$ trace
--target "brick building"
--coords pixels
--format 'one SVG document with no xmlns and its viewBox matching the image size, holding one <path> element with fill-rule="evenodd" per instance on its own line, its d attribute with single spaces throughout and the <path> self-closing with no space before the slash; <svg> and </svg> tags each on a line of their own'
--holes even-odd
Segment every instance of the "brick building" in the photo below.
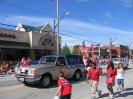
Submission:
<svg viewBox="0 0 133 99">
<path fill-rule="evenodd" d="M 121 45 L 112 45 L 111 47 L 112 57 L 129 57 L 129 48 L 127 46 Z M 109 46 L 104 46 L 101 48 L 106 50 L 105 54 L 107 55 L 105 56 L 109 56 Z"/>
</svg>

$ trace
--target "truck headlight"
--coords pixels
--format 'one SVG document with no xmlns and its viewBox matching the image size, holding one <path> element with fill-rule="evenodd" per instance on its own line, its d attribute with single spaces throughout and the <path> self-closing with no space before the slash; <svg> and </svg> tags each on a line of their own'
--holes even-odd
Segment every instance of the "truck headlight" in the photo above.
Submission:
<svg viewBox="0 0 133 99">
<path fill-rule="evenodd" d="M 37 73 L 37 71 L 35 70 L 28 70 L 28 75 L 36 75 Z"/>
</svg>

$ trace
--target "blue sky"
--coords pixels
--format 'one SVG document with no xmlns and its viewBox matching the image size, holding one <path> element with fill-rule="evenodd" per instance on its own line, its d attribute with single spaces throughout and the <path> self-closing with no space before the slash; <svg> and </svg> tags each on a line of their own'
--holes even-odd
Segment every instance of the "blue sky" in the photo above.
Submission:
<svg viewBox="0 0 133 99">
<path fill-rule="evenodd" d="M 110 35 L 112 41 L 115 37 L 120 36 L 112 43 L 115 44 L 129 45 L 129 38 L 133 39 L 133 0 L 59 0 L 59 6 L 60 10 L 59 11 L 60 17 L 66 13 L 66 12 L 70 12 L 70 14 L 64 17 L 60 23 L 60 32 L 69 35 L 91 41 L 91 42 L 85 42 L 89 47 L 92 42 L 103 43 L 101 44 L 103 45 L 110 43 L 108 39 Z M 53 20 L 56 19 L 56 0 L 5 0 L 0 0 L 0 23 L 8 24 L 13 25 L 17 25 L 18 23 L 19 22 L 26 25 L 35 26 L 46 25 L 44 24 L 49 23 L 53 28 Z M 62 45 L 63 47 L 65 43 L 69 46 L 73 46 L 79 44 L 83 41 L 65 36 L 61 35 L 59 36 L 62 36 Z M 0 27 L 15 29 L 12 27 L 6 27 L 2 25 L 0 25 Z M 34 11 L 30 11 L 22 8 L 26 8 L 32 10 Z M 15 5 L 19 7 L 11 6 Z M 11 4 L 13 5 L 8 5 Z M 40 12 L 42 13 L 37 13 Z"/>
</svg>

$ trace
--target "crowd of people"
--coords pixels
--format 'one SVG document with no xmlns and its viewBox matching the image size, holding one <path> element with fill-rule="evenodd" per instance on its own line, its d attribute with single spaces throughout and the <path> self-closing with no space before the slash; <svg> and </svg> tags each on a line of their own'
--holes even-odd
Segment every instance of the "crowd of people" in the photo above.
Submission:
<svg viewBox="0 0 133 99">
<path fill-rule="evenodd" d="M 0 74 L 5 74 L 12 73 L 16 72 L 19 67 L 22 67 L 30 65 L 32 62 L 32 60 L 30 60 L 30 57 L 26 59 L 27 58 L 23 57 L 22 58 L 20 62 L 17 62 L 17 64 L 13 64 L 13 62 L 12 61 L 8 63 L 4 61 L 3 61 L 1 65 L 0 63 Z"/>
<path fill-rule="evenodd" d="M 103 72 L 100 68 L 97 67 L 95 62 L 93 62 L 87 58 L 85 59 L 87 59 L 85 63 L 87 73 L 86 71 L 86 80 L 87 84 L 90 84 L 91 86 L 92 91 L 92 95 L 91 99 L 97 99 L 95 94 L 96 94 L 97 91 L 100 98 L 102 91 L 100 90 L 98 90 L 98 84 L 100 80 L 99 77 L 100 75 L 104 75 L 106 78 L 105 84 L 107 85 L 107 89 L 109 92 L 109 99 L 114 99 L 114 93 L 113 88 L 116 84 L 114 83 L 116 82 L 115 79 L 117 79 L 117 85 L 118 85 L 117 89 L 120 93 L 120 91 L 124 91 L 124 76 L 125 70 L 124 72 L 123 64 L 121 63 L 119 63 L 117 68 L 115 68 L 112 61 L 108 61 L 107 63 L 107 67 L 106 71 Z M 58 99 L 58 96 L 60 92 L 60 96 L 59 99 L 71 99 L 72 90 L 72 86 L 68 80 L 64 78 L 64 73 L 62 72 L 60 72 L 59 75 L 58 85 L 59 87 L 56 93 L 56 95 L 54 99 Z"/>
</svg>

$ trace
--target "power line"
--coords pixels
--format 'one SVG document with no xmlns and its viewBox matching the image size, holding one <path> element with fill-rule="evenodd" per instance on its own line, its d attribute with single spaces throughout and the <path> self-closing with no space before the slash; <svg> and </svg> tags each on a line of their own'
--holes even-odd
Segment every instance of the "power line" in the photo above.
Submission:
<svg viewBox="0 0 133 99">
<path fill-rule="evenodd" d="M 99 19 L 97 19 L 89 13 L 76 3 L 72 0 L 71 0 L 73 3 L 85 12 L 90 16 L 95 19 L 97 23 L 101 25 L 101 27 L 108 31 L 108 30 L 103 27 L 104 25 L 99 21 L 97 20 Z M 122 34 L 117 33 L 120 35 Z M 109 30 L 109 32 L 110 32 L 110 31 Z M 114 32 L 114 34 L 115 34 L 115 33 Z"/>
<path fill-rule="evenodd" d="M 36 22 L 24 19 L 14 17 L 7 15 L 0 14 L 0 16 L 7 17 L 14 19 L 20 20 L 28 22 L 36 23 L 39 24 L 37 23 L 42 24 L 44 23 L 42 23 Z M 76 34 L 67 30 L 63 28 L 62 29 L 75 35 L 80 36 Z"/>
<path fill-rule="evenodd" d="M 12 6 L 26 10 L 34 12 L 41 14 L 48 15 L 46 16 L 57 17 L 49 14 L 47 14 L 43 12 L 41 12 L 27 8 L 19 6 L 12 4 L 2 1 L 0 1 L 2 3 Z"/>
<path fill-rule="evenodd" d="M 72 10 L 63 5 L 63 4 L 60 3 L 58 4 L 65 8 L 79 16 L 81 18 L 88 21 L 89 23 L 90 21 L 82 16 L 83 15 L 78 14 Z M 98 33 L 91 31 L 94 33 L 100 35 L 106 36 L 106 35 Z M 90 31 L 90 30 L 89 29 L 89 31 Z M 107 34 L 107 36 L 108 36 L 108 35 Z"/>
<path fill-rule="evenodd" d="M 50 16 L 55 17 L 54 15 L 50 15 L 42 12 L 37 11 L 27 8 L 22 7 L 12 4 L 6 2 L 0 1 L 2 3 L 7 4 L 7 5 L 16 7 L 22 9 L 34 12 L 46 15 Z M 87 31 L 91 32 L 90 30 L 83 28 L 79 26 L 77 27 L 79 27 L 83 29 L 83 30 L 87 30 Z M 107 35 L 99 34 L 101 33 L 92 32 L 94 33 L 100 35 L 106 36 Z M 72 24 L 73 23 L 69 22 L 65 20 L 67 22 Z M 73 25 L 78 26 L 74 24 L 73 24 Z M 18 19 L 20 18 L 15 18 Z M 36 23 L 35 21 L 34 23 Z M 75 12 L 74 11 L 74 13 L 75 13 Z M 83 17 L 82 16 L 82 18 L 83 18 Z M 22 20 L 22 19 L 21 18 L 21 20 Z M 26 21 L 27 21 L 27 20 L 26 19 Z M 30 22 L 31 22 L 31 21 L 30 20 Z"/>
<path fill-rule="evenodd" d="M 13 4 L 7 3 L 6 2 L 0 1 L 1 2 L 8 5 L 7 5 L 14 6 L 14 7 L 17 7 L 22 9 L 29 10 L 29 11 L 36 12 L 36 13 L 44 14 L 49 16 L 53 16 L 54 18 L 56 16 L 50 15 L 42 12 L 36 11 L 35 10 L 32 10 L 28 8 L 21 7 Z M 79 27 L 90 32 L 90 30 L 81 27 L 76 25 L 75 26 Z M 92 32 L 98 34 L 98 35 L 104 35 L 99 33 L 96 33 L 96 32 Z M 32 22 L 32 21 L 29 21 L 29 22 Z M 34 22 L 34 23 L 37 23 L 37 22 Z M 25 21 L 27 21 L 26 19 Z M 18 18 L 19 19 L 19 18 Z M 23 19 L 24 20 L 24 19 Z M 67 22 L 68 22 L 68 21 Z M 69 23 L 70 23 L 70 22 Z M 71 23 L 72 24 L 72 23 Z M 73 25 L 74 25 L 74 24 Z M 104 36 L 105 36 L 105 35 Z"/>
<path fill-rule="evenodd" d="M 80 40 L 90 42 L 99 44 L 96 42 L 95 42 L 83 39 L 84 38 L 75 37 L 67 34 L 61 33 L 59 34 L 66 36 Z M 8 24 L 0 23 L 2 25 L 14 27 L 24 28 L 23 27 L 12 25 Z M 51 31 L 46 31 L 42 30 L 40 31 L 49 32 L 53 32 Z M 30 29 L 32 28 L 28 27 L 26 27 Z M 33 29 L 36 30 L 40 30 L 38 29 Z"/>
</svg>

